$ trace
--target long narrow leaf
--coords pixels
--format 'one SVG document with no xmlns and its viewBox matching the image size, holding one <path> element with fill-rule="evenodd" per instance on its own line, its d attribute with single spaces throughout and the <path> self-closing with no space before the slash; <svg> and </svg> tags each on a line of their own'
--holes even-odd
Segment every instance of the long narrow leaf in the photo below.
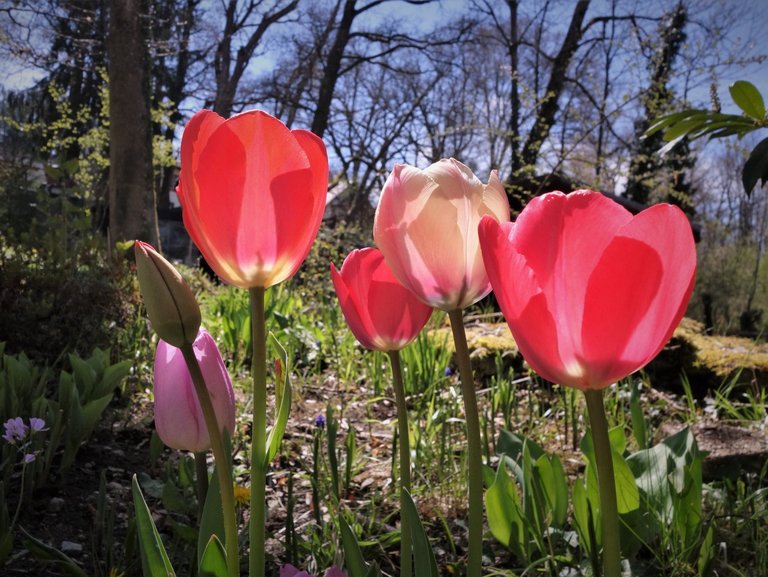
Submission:
<svg viewBox="0 0 768 577">
<path fill-rule="evenodd" d="M 415 505 L 410 494 L 406 489 L 401 489 L 404 497 L 402 500 L 404 510 L 400 513 L 407 516 L 410 524 L 414 562 L 414 574 L 419 577 L 439 577 L 439 573 L 433 551 Z"/>
<path fill-rule="evenodd" d="M 269 464 L 278 452 L 281 443 L 285 432 L 292 402 L 292 391 L 289 374 L 290 369 L 288 362 L 287 354 L 285 350 L 274 335 L 270 333 L 270 339 L 277 351 L 282 363 L 282 383 L 278 383 L 277 388 L 282 392 L 279 396 L 279 405 L 274 425 L 269 432 L 266 443 L 265 466 Z"/>
<path fill-rule="evenodd" d="M 345 566 L 348 577 L 367 577 L 370 569 L 369 565 L 365 562 L 356 537 L 354 533 L 344 517 L 340 514 L 339 519 L 339 524 L 345 557 Z"/>
<path fill-rule="evenodd" d="M 223 542 L 225 535 L 223 513 L 221 501 L 220 485 L 218 479 L 215 469 L 211 479 L 201 517 L 197 545 L 198 562 L 202 567 L 202 560 L 204 555 L 210 544 L 210 540 L 215 537 Z"/>
<path fill-rule="evenodd" d="M 139 541 L 144 577 L 175 577 L 175 574 L 147 505 L 142 494 L 136 475 L 132 479 L 132 491 L 135 511 L 136 527 Z"/>
<path fill-rule="evenodd" d="M 50 564 L 70 575 L 74 577 L 88 577 L 88 574 L 73 560 L 65 554 L 57 549 L 51 547 L 27 533 L 22 527 L 17 528 L 22 533 L 24 545 L 31 554 L 37 559 L 47 564 Z"/>
</svg>

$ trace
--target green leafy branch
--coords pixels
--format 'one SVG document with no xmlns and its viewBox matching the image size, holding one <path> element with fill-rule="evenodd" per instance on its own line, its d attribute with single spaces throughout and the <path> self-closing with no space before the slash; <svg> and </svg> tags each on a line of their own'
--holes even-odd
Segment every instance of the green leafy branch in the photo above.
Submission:
<svg viewBox="0 0 768 577">
<path fill-rule="evenodd" d="M 666 144 L 659 150 L 660 154 L 666 154 L 684 139 L 694 140 L 704 137 L 709 139 L 722 138 L 736 135 L 739 139 L 756 130 L 768 128 L 765 102 L 762 95 L 752 83 L 741 80 L 733 83 L 729 88 L 731 98 L 743 114 L 724 114 L 718 111 L 699 109 L 688 109 L 662 116 L 655 121 L 644 134 L 645 138 L 663 130 L 663 138 Z M 768 138 L 764 138 L 753 148 L 742 170 L 742 182 L 747 195 L 751 194 L 758 181 L 763 185 L 768 181 Z"/>
</svg>

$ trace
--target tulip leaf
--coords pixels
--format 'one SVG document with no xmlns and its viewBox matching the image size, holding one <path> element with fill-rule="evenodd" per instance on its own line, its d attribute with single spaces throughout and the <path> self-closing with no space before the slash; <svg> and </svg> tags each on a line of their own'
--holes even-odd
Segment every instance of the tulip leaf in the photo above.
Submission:
<svg viewBox="0 0 768 577">
<path fill-rule="evenodd" d="M 750 195 L 759 180 L 763 186 L 768 180 L 768 137 L 757 144 L 752 151 L 743 168 L 742 175 L 742 182 L 747 195 Z"/>
<path fill-rule="evenodd" d="M 359 546 L 356 536 L 343 515 L 339 515 L 339 524 L 341 535 L 342 543 L 345 555 L 345 567 L 348 577 L 367 577 L 371 568 L 365 561 Z"/>
<path fill-rule="evenodd" d="M 626 442 L 622 428 L 618 427 L 608 432 L 611 445 L 612 461 L 615 480 L 618 510 L 619 514 L 626 514 L 637 509 L 640 505 L 640 496 L 637 482 L 623 454 Z M 597 494 L 598 483 L 596 473 L 596 459 L 591 431 L 587 431 L 581 442 L 581 450 L 589 464 L 587 472 L 588 477 L 587 488 L 591 498 Z M 594 502 L 600 502 L 596 498 Z"/>
<path fill-rule="evenodd" d="M 37 539 L 25 531 L 22 527 L 17 527 L 22 535 L 25 546 L 30 553 L 38 560 L 51 565 L 73 577 L 88 577 L 88 573 L 83 570 L 74 560 L 61 551 L 52 547 Z"/>
<path fill-rule="evenodd" d="M 148 507 L 141 492 L 136 475 L 132 479 L 132 491 L 135 511 L 136 527 L 139 543 L 144 577 L 174 577 L 175 573 L 169 559 Z"/>
<path fill-rule="evenodd" d="M 762 96 L 756 87 L 750 82 L 740 80 L 733 83 L 729 88 L 731 96 L 735 104 L 749 117 L 759 122 L 764 120 L 766 112 L 765 104 Z"/>
<path fill-rule="evenodd" d="M 410 524 L 414 563 L 414 574 L 420 577 L 440 577 L 432 548 L 423 526 L 416 507 L 409 492 L 405 489 L 402 489 L 403 497 L 401 501 L 403 505 L 403 509 L 402 514 L 407 516 Z"/>
<path fill-rule="evenodd" d="M 220 485 L 218 480 L 218 476 L 214 468 L 214 473 L 211 477 L 200 521 L 200 526 L 197 539 L 197 545 L 198 563 L 202 567 L 202 560 L 210 544 L 210 539 L 221 537 L 222 541 L 225 535 L 223 513 L 221 501 Z"/>
<path fill-rule="evenodd" d="M 485 494 L 486 509 L 488 524 L 493 535 L 498 541 L 513 551 L 518 558 L 525 559 L 527 556 L 524 551 L 526 539 L 524 522 L 522 516 L 520 498 L 514 485 L 507 474 L 504 461 L 500 461 L 494 480 Z"/>
<path fill-rule="evenodd" d="M 278 401 L 279 405 L 274 425 L 269 432 L 266 443 L 265 462 L 264 464 L 266 468 L 277 453 L 283 438 L 289 417 L 292 400 L 292 392 L 289 374 L 290 366 L 289 368 L 287 353 L 274 335 L 270 332 L 270 339 L 277 352 L 282 365 L 282 375 L 277 375 L 277 380 L 283 382 L 277 382 L 276 386 Z"/>
<path fill-rule="evenodd" d="M 203 553 L 199 566 L 198 577 L 227 577 L 228 571 L 226 553 L 222 544 L 216 535 L 212 535 Z"/>
</svg>

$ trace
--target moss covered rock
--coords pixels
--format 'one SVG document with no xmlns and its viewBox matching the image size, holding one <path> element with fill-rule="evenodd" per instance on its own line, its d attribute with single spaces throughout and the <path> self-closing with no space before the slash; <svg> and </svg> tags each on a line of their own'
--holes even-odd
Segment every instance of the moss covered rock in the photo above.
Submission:
<svg viewBox="0 0 768 577">
<path fill-rule="evenodd" d="M 695 395 L 704 396 L 707 390 L 718 388 L 724 383 L 734 380 L 740 386 L 765 385 L 768 381 L 768 344 L 757 342 L 751 339 L 726 336 L 713 336 L 705 334 L 702 324 L 685 317 L 671 339 L 660 353 L 645 369 L 654 387 L 675 391 L 681 391 L 681 376 L 685 374 Z M 483 379 L 491 377 L 501 371 L 505 374 L 509 369 L 519 373 L 525 370 L 525 364 L 506 323 L 490 322 L 468 322 L 466 328 L 468 344 L 476 376 Z M 454 347 L 450 326 L 445 326 L 431 331 L 435 342 L 453 351 Z"/>
</svg>

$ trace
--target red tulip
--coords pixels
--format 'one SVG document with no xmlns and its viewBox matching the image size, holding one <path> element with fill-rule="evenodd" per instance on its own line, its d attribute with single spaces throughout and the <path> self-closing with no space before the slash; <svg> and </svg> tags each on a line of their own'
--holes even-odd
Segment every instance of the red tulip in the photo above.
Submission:
<svg viewBox="0 0 768 577">
<path fill-rule="evenodd" d="M 223 280 L 240 288 L 268 287 L 290 278 L 304 260 L 316 236 L 325 207 L 328 179 L 327 153 L 322 140 L 310 132 L 302 130 L 290 130 L 277 119 L 261 111 L 248 111 L 226 120 L 213 112 L 205 110 L 194 115 L 186 127 L 181 141 L 181 171 L 178 191 L 185 227 L 205 259 Z"/>
<path fill-rule="evenodd" d="M 500 225 L 492 219 L 482 219 L 479 232 L 483 256 L 494 292 L 521 352 L 533 369 L 547 380 L 584 390 L 603 388 L 643 367 L 661 350 L 682 318 L 693 289 L 696 264 L 696 252 L 690 224 L 681 210 L 668 204 L 656 205 L 634 216 L 617 203 L 594 191 L 579 191 L 566 195 L 557 191 L 532 199 L 514 223 Z"/>
<path fill-rule="evenodd" d="M 385 184 L 377 207 L 374 224 L 374 240 L 384 255 L 390 268 L 403 285 L 410 289 L 424 302 L 433 307 L 448 311 L 465 308 L 487 295 L 491 289 L 480 252 L 476 228 L 484 215 L 490 215 L 500 221 L 509 221 L 509 205 L 505 191 L 495 172 L 491 172 L 488 184 L 483 184 L 468 167 L 454 159 L 443 159 L 423 170 L 407 165 L 396 165 Z"/>
<path fill-rule="evenodd" d="M 192 380 L 181 350 L 160 339 L 157 346 L 154 368 L 155 423 L 157 432 L 164 444 L 175 449 L 201 452 L 210 448 L 210 438 Z M 194 353 L 199 363 L 210 396 L 217 422 L 223 431 L 228 431 L 231 437 L 235 426 L 235 399 L 230 379 L 216 344 L 208 332 L 201 328 L 193 346 Z"/>
<path fill-rule="evenodd" d="M 352 251 L 345 260 L 339 272 L 331 262 L 331 275 L 342 311 L 354 335 L 363 346 L 371 350 L 386 351 L 400 350 L 417 337 L 432 313 L 432 308 L 422 302 L 410 291 L 401 285 L 387 265 L 381 252 L 373 247 Z"/>
</svg>

